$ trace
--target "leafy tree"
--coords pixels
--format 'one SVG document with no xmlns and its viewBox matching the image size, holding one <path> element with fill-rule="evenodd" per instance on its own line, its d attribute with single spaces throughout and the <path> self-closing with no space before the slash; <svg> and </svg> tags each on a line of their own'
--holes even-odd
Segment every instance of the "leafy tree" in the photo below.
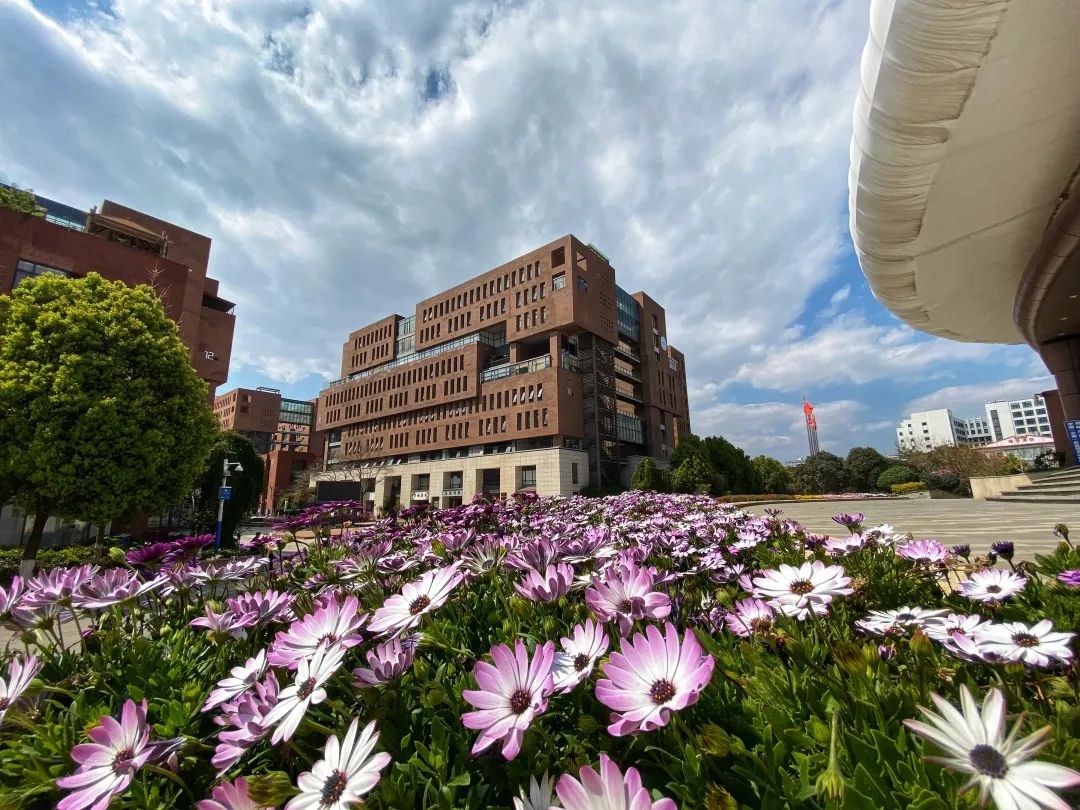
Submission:
<svg viewBox="0 0 1080 810">
<path fill-rule="evenodd" d="M 258 507 L 260 496 L 263 491 L 265 478 L 263 461 L 249 438 L 236 431 L 223 431 L 218 434 L 212 445 L 194 496 L 194 517 L 196 529 L 203 532 L 213 531 L 216 523 L 218 506 L 218 496 L 223 473 L 223 465 L 226 458 L 232 463 L 239 462 L 242 468 L 241 472 L 231 472 L 227 483 L 232 489 L 232 498 L 224 503 L 222 526 L 223 544 L 234 536 L 236 528 L 246 515 Z"/>
<path fill-rule="evenodd" d="M 45 209 L 39 206 L 33 192 L 12 186 L 0 185 L 0 208 L 5 208 L 37 217 L 44 217 Z"/>
<path fill-rule="evenodd" d="M 706 460 L 716 473 L 719 479 L 714 486 L 712 494 L 724 494 L 728 491 L 740 493 L 758 493 L 762 487 L 759 477 L 750 459 L 744 451 L 722 437 L 714 436 L 703 440 L 704 455 Z"/>
<path fill-rule="evenodd" d="M 761 483 L 760 492 L 771 494 L 784 494 L 789 492 L 791 488 L 791 475 L 786 466 L 776 459 L 763 455 L 759 455 L 752 460 L 753 467 Z"/>
<path fill-rule="evenodd" d="M 673 470 L 677 469 L 690 455 L 697 455 L 704 459 L 705 455 L 704 445 L 701 439 L 697 436 L 693 434 L 687 434 L 681 438 L 679 442 L 673 450 L 670 457 L 670 463 Z"/>
<path fill-rule="evenodd" d="M 796 467 L 793 472 L 793 479 L 798 492 L 812 494 L 823 494 L 841 492 L 845 484 L 845 472 L 843 459 L 826 451 L 822 451 L 807 458 Z"/>
<path fill-rule="evenodd" d="M 918 482 L 920 479 L 920 472 L 911 467 L 903 464 L 899 464 L 890 466 L 880 474 L 875 484 L 879 490 L 890 491 L 892 486 L 907 483 Z"/>
<path fill-rule="evenodd" d="M 47 276 L 26 279 L 8 296 L 0 296 L 0 480 L 7 481 L 16 500 L 35 518 L 23 552 L 24 570 L 33 565 L 47 519 L 51 514 L 101 523 L 140 512 L 157 512 L 187 496 L 205 460 L 216 422 L 207 404 L 207 386 L 196 376 L 178 332 L 151 288 L 108 281 L 93 273 L 80 280 Z"/>
<path fill-rule="evenodd" d="M 686 493 L 694 493 L 710 487 L 715 477 L 715 473 L 700 456 L 691 454 L 687 457 L 672 474 L 672 488 L 675 492 Z"/>
<path fill-rule="evenodd" d="M 970 492 L 970 481 L 971 477 L 990 476 L 1006 474 L 1006 463 L 1000 455 L 991 456 L 976 447 L 965 446 L 943 445 L 924 452 L 906 450 L 901 452 L 901 462 L 917 470 L 923 479 L 933 475 L 941 475 L 943 471 L 951 473 L 960 479 L 959 492 Z"/>
<path fill-rule="evenodd" d="M 635 490 L 648 490 L 655 491 L 658 489 L 657 482 L 657 469 L 655 463 L 651 457 L 646 456 L 639 463 L 631 479 L 631 488 Z"/>
<path fill-rule="evenodd" d="M 880 475 L 890 466 L 891 462 L 877 450 L 871 447 L 854 447 L 849 452 L 845 461 L 845 473 L 847 486 L 851 491 L 860 492 L 868 492 L 876 489 Z"/>
</svg>

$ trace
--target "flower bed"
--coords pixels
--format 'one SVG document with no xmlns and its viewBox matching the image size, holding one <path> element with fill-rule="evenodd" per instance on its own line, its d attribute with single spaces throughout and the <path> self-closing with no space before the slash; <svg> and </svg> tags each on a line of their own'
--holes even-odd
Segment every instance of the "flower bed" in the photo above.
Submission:
<svg viewBox="0 0 1080 810">
<path fill-rule="evenodd" d="M 411 509 L 374 527 L 330 538 L 355 505 L 337 504 L 309 511 L 280 537 L 262 538 L 247 556 L 211 560 L 204 536 L 128 551 L 123 567 L 54 569 L 0 591 L 0 621 L 15 630 L 0 677 L 0 808 L 347 808 L 362 800 L 372 808 L 733 808 L 737 807 L 960 808 L 989 797 L 1000 807 L 1066 807 L 1080 800 L 1080 687 L 1073 632 L 1080 620 L 1080 552 L 1064 540 L 1053 556 L 1013 567 L 1011 543 L 996 544 L 997 569 L 969 559 L 970 550 L 865 527 L 859 513 L 836 516 L 850 535 L 826 539 L 807 534 L 775 509 L 759 518 L 704 497 L 632 493 L 607 499 L 514 499 L 429 513 Z M 310 546 L 291 539 L 302 526 L 316 530 Z"/>
</svg>

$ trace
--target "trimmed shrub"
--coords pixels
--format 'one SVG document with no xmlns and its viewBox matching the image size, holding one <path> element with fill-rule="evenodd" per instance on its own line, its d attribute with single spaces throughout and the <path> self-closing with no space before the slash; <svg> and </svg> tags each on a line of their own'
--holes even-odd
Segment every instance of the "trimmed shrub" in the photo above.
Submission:
<svg viewBox="0 0 1080 810">
<path fill-rule="evenodd" d="M 895 494 L 904 494 L 928 489 L 927 483 L 917 481 L 915 482 L 908 482 L 900 484 L 895 484 L 891 486 L 891 491 Z"/>
<path fill-rule="evenodd" d="M 889 491 L 894 485 L 920 481 L 921 476 L 917 471 L 906 465 L 894 465 L 885 470 L 877 479 L 877 487 L 882 490 Z"/>
</svg>

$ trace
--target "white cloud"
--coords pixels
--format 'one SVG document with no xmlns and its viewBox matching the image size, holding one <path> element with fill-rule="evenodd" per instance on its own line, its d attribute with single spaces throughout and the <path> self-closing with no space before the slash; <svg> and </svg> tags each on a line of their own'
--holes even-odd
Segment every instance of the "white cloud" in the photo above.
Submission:
<svg viewBox="0 0 1080 810">
<path fill-rule="evenodd" d="M 1032 377 L 1016 377 L 988 383 L 956 385 L 942 388 L 912 400 L 905 405 L 902 412 L 904 416 L 914 411 L 921 411 L 942 408 L 951 408 L 956 416 L 962 418 L 985 415 L 984 405 L 987 401 L 1024 399 L 1055 387 L 1054 379 L 1046 374 Z"/>
<path fill-rule="evenodd" d="M 830 306 L 835 306 L 848 300 L 851 290 L 851 284 L 847 284 L 834 292 L 829 301 Z"/>
<path fill-rule="evenodd" d="M 611 255 L 623 287 L 647 290 L 669 309 L 669 338 L 690 357 L 690 373 L 699 379 L 724 379 L 736 371 L 752 346 L 773 342 L 799 315 L 810 292 L 830 276 L 842 247 L 847 149 L 858 59 L 866 28 L 865 10 L 858 3 L 690 0 L 668 3 L 659 15 L 652 0 L 482 2 L 478 0 L 356 4 L 317 0 L 247 0 L 197 4 L 184 0 L 114 0 L 107 14 L 92 14 L 60 26 L 33 10 L 27 0 L 0 0 L 0 71 L 19 80 L 0 83 L 0 105 L 19 112 L 18 125 L 0 128 L 0 149 L 10 178 L 74 204 L 88 206 L 107 196 L 214 237 L 211 272 L 222 280 L 222 295 L 238 302 L 235 357 L 279 381 L 335 366 L 348 331 L 393 311 L 408 312 L 417 300 L 570 231 Z"/>
<path fill-rule="evenodd" d="M 750 358 L 739 367 L 734 379 L 761 388 L 795 391 L 814 385 L 833 383 L 862 384 L 882 379 L 930 379 L 942 375 L 950 362 L 990 362 L 1014 366 L 1028 362 L 1031 350 L 1024 347 L 1006 347 L 983 344 L 961 343 L 922 335 L 905 326 L 872 324 L 859 314 L 842 315 L 808 336 L 799 330 L 776 342 L 754 344 L 748 351 Z"/>
<path fill-rule="evenodd" d="M 751 455 L 766 454 L 786 462 L 807 455 L 808 445 L 801 399 L 793 398 L 786 402 L 773 401 L 749 404 L 715 401 L 692 409 L 692 430 L 699 435 L 722 435 Z M 862 444 L 875 446 L 884 451 L 891 451 L 890 436 L 895 424 L 892 420 L 872 420 L 873 413 L 867 405 L 855 400 L 846 399 L 814 403 L 818 426 L 819 443 L 822 449 L 844 456 L 851 446 Z M 706 388 L 692 391 L 691 402 L 709 399 L 717 392 Z"/>
</svg>

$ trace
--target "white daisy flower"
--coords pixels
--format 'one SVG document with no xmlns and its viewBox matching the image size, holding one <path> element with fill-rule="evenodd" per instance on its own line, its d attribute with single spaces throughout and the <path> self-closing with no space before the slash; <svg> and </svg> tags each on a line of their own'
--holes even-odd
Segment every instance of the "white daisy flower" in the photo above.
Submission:
<svg viewBox="0 0 1080 810">
<path fill-rule="evenodd" d="M 376 786 L 380 779 L 380 772 L 392 759 L 385 751 L 370 755 L 379 736 L 375 729 L 375 721 L 369 722 L 357 740 L 358 720 L 354 718 L 344 738 L 340 743 L 336 736 L 328 737 L 324 752 L 324 758 L 315 763 L 311 771 L 302 773 L 296 783 L 302 792 L 290 800 L 284 810 L 348 810 L 359 805 L 362 797 Z"/>
<path fill-rule="evenodd" d="M 523 787 L 518 796 L 513 799 L 514 810 L 549 810 L 549 808 L 557 808 L 561 806 L 554 795 L 555 780 L 545 772 L 539 783 L 534 775 L 529 781 L 528 792 Z"/>
<path fill-rule="evenodd" d="M 277 725 L 270 741 L 275 744 L 283 740 L 288 740 L 295 732 L 310 705 L 321 703 L 326 699 L 327 693 L 323 686 L 341 665 L 347 650 L 339 646 L 328 648 L 320 648 L 308 659 L 301 659 L 298 665 L 294 683 L 280 692 L 277 703 L 265 718 L 265 726 Z"/>
<path fill-rule="evenodd" d="M 572 637 L 561 637 L 561 651 L 555 653 L 552 669 L 555 691 L 559 693 L 568 693 L 590 675 L 597 662 L 608 650 L 609 642 L 602 626 L 591 619 L 573 628 Z"/>
<path fill-rule="evenodd" d="M 919 628 L 926 629 L 928 625 L 941 619 L 947 614 L 947 610 L 934 610 L 917 607 L 904 607 L 893 610 L 881 610 L 871 611 L 867 617 L 856 622 L 856 626 L 865 632 L 872 635 L 907 635 L 912 629 Z"/>
<path fill-rule="evenodd" d="M 1001 569 L 986 569 L 972 573 L 968 579 L 960 583 L 960 592 L 967 598 L 984 602 L 1001 601 L 1010 597 L 1021 591 L 1026 587 L 1028 579 L 1012 571 Z"/>
<path fill-rule="evenodd" d="M 1046 667 L 1053 663 L 1067 663 L 1072 660 L 1073 654 L 1069 646 L 1075 634 L 1063 632 L 1054 632 L 1052 621 L 1044 619 L 1033 626 L 1028 626 L 1019 622 L 1011 622 L 995 625 L 986 629 L 980 636 L 981 645 L 985 651 L 993 653 L 1008 661 L 1021 661 L 1029 666 Z"/>
<path fill-rule="evenodd" d="M 812 563 L 807 562 L 798 567 L 781 564 L 778 570 L 765 571 L 762 575 L 753 578 L 753 597 L 773 600 L 773 606 L 786 615 L 804 619 L 812 612 L 822 615 L 834 597 L 853 593 L 850 580 L 842 566 L 827 566 L 819 560 Z"/>
<path fill-rule="evenodd" d="M 912 720 L 903 721 L 908 728 L 943 749 L 947 756 L 929 758 L 952 770 L 971 775 L 963 790 L 977 786 L 982 805 L 991 797 L 998 808 L 1011 808 L 1068 810 L 1068 805 L 1053 793 L 1052 789 L 1069 788 L 1080 784 L 1080 773 L 1059 765 L 1029 760 L 1046 742 L 1052 728 L 1048 726 L 1023 739 L 1018 739 L 1022 719 L 1018 721 L 1006 737 L 1006 705 L 1000 689 L 991 689 L 984 700 L 981 712 L 967 687 L 961 686 L 961 712 L 940 696 L 931 695 L 940 715 L 920 707 L 928 724 Z"/>
<path fill-rule="evenodd" d="M 462 582 L 464 575 L 459 569 L 460 563 L 455 563 L 447 567 L 428 571 L 417 581 L 405 585 L 400 594 L 389 597 L 381 608 L 376 611 L 367 629 L 374 634 L 385 633 L 397 635 L 419 624 L 425 615 L 434 611 L 444 604 L 456 587 Z"/>
</svg>

